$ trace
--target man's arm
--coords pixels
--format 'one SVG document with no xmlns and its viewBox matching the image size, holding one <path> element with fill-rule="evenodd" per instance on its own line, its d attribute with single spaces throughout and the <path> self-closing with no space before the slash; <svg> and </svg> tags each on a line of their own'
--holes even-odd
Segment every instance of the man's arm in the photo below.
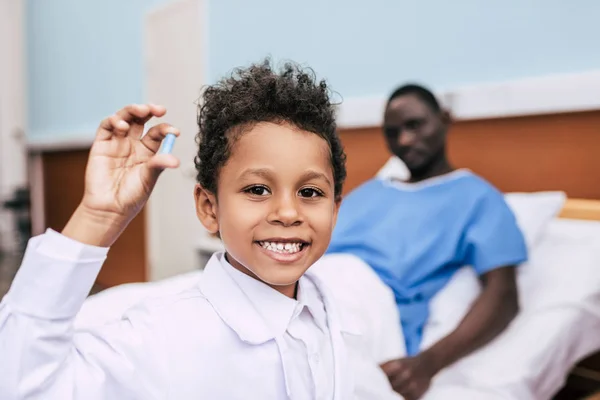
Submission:
<svg viewBox="0 0 600 400">
<path fill-rule="evenodd" d="M 514 266 L 507 266 L 484 273 L 481 278 L 483 290 L 457 328 L 428 349 L 416 356 L 392 361 L 382 365 L 394 389 L 408 400 L 419 399 L 427 390 L 433 377 L 441 370 L 486 344 L 500 334 L 517 315 L 519 307 Z"/>
<path fill-rule="evenodd" d="M 467 314 L 456 329 L 451 333 L 420 354 L 433 366 L 434 374 L 486 344 L 499 335 L 517 315 L 519 308 L 515 274 L 516 268 L 512 266 L 495 269 L 484 274 L 481 278 L 483 289 Z"/>
</svg>

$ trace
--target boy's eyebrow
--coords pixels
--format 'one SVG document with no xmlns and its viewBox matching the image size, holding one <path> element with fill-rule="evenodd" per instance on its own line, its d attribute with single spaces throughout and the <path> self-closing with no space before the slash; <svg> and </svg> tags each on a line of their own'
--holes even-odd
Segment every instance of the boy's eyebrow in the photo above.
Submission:
<svg viewBox="0 0 600 400">
<path fill-rule="evenodd" d="M 252 175 L 264 178 L 265 179 L 269 179 L 271 178 L 273 173 L 270 169 L 266 168 L 251 168 L 244 170 L 240 175 L 240 179 L 247 177 L 245 176 L 250 176 Z"/>
<path fill-rule="evenodd" d="M 240 174 L 240 179 L 244 178 L 247 176 L 258 176 L 268 180 L 273 178 L 273 171 L 268 168 L 249 168 Z M 331 181 L 326 174 L 313 170 L 307 170 L 302 176 L 302 181 L 312 180 L 313 179 L 321 179 L 326 181 L 330 185 L 332 185 Z"/>
<path fill-rule="evenodd" d="M 326 174 L 317 171 L 311 170 L 307 170 L 302 177 L 303 179 L 304 180 L 321 179 L 325 180 L 328 184 L 328 185 L 332 185 L 332 184 L 330 180 L 327 176 Z"/>
</svg>

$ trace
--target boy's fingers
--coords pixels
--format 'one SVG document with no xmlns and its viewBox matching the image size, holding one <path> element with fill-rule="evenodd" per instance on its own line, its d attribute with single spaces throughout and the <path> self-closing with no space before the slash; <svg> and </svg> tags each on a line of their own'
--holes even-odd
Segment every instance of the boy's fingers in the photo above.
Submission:
<svg viewBox="0 0 600 400">
<path fill-rule="evenodd" d="M 148 104 L 148 108 L 149 107 L 152 114 L 157 117 L 161 117 L 166 114 L 166 109 L 164 106 L 152 104 Z"/>
<path fill-rule="evenodd" d="M 142 144 L 151 151 L 155 153 L 159 150 L 162 142 L 165 137 L 168 133 L 171 133 L 178 137 L 180 134 L 179 130 L 175 128 L 171 125 L 167 123 L 161 123 L 149 129 L 148 131 L 141 139 Z"/>
<path fill-rule="evenodd" d="M 100 128 L 98 132 L 98 138 L 104 140 L 110 139 L 113 134 L 120 135 L 126 135 L 130 127 L 130 125 L 115 114 L 102 120 L 100 124 Z"/>
<path fill-rule="evenodd" d="M 143 104 L 131 104 L 126 106 L 117 112 L 116 115 L 122 119 L 127 122 L 136 122 L 143 119 L 147 118 L 150 114 L 150 106 Z"/>
<path fill-rule="evenodd" d="M 103 120 L 100 125 L 100 129 L 98 133 L 98 137 L 105 140 L 110 138 L 114 134 L 126 136 L 132 124 L 143 124 L 153 117 L 160 117 L 165 115 L 166 111 L 165 107 L 158 105 L 150 104 L 146 105 L 142 104 L 131 104 L 118 111 L 117 113 Z"/>
<path fill-rule="evenodd" d="M 120 117 L 125 121 L 131 123 L 143 124 L 153 117 L 161 117 L 166 113 L 166 109 L 162 106 L 150 104 L 131 104 L 118 111 L 116 115 Z"/>
</svg>

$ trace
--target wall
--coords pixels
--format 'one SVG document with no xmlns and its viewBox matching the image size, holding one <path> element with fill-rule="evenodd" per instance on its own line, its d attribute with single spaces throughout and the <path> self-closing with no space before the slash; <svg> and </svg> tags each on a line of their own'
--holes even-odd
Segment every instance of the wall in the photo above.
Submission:
<svg viewBox="0 0 600 400">
<path fill-rule="evenodd" d="M 600 109 L 592 111 L 456 121 L 453 125 L 448 136 L 448 154 L 452 165 L 458 168 L 467 168 L 483 177 L 503 192 L 564 191 L 569 198 L 600 199 L 600 164 L 598 153 L 600 146 Z M 347 178 L 344 185 L 344 195 L 374 176 L 391 157 L 379 126 L 354 129 L 340 129 L 339 133 L 347 156 Z"/>
<path fill-rule="evenodd" d="M 151 280 L 196 267 L 195 248 L 204 243 L 201 229 L 195 218 L 190 193 L 194 183 L 191 163 L 194 150 L 195 102 L 201 83 L 213 82 L 233 68 L 271 55 L 277 60 L 289 58 L 312 65 L 346 99 L 339 120 L 343 126 L 377 126 L 381 115 L 381 101 L 390 88 L 404 80 L 420 80 L 440 90 L 475 83 L 475 90 L 460 91 L 452 100 L 459 116 L 472 118 L 518 114 L 524 110 L 539 113 L 565 111 L 564 97 L 578 110 L 599 107 L 600 74 L 593 71 L 600 66 L 600 55 L 592 51 L 600 28 L 592 18 L 600 12 L 600 3 L 582 0 L 575 9 L 563 1 L 547 0 L 478 2 L 474 0 L 454 2 L 372 0 L 368 2 L 333 0 L 306 0 L 294 3 L 271 0 L 208 0 L 208 26 L 194 27 L 205 20 L 202 14 L 195 25 L 191 13 L 145 32 L 151 39 L 144 50 L 143 25 L 148 11 L 158 7 L 168 13 L 167 0 L 113 0 L 83 2 L 74 0 L 27 0 L 28 105 L 29 141 L 35 145 L 79 141 L 89 145 L 99 121 L 126 103 L 150 99 L 173 107 L 167 118 L 188 135 L 179 139 L 175 150 L 183 162 L 181 171 L 166 171 L 170 178 L 161 180 L 148 206 L 147 245 Z M 486 84 L 535 76 L 523 84 L 492 86 Z M 540 76 L 571 72 L 576 74 L 569 79 L 551 77 L 549 82 Z M 542 108 L 530 109 L 542 101 Z"/>
<path fill-rule="evenodd" d="M 499 0 L 483 2 L 476 0 L 446 1 L 372 0 L 368 1 L 312 0 L 291 3 L 274 0 L 253 1 L 250 8 L 245 0 L 211 1 L 211 78 L 219 76 L 233 66 L 249 62 L 267 53 L 308 63 L 333 83 L 334 87 L 346 97 L 376 95 L 388 92 L 391 87 L 407 79 L 417 79 L 439 88 L 464 84 L 503 80 L 554 73 L 578 71 L 600 67 L 600 54 L 593 53 L 600 30 L 596 20 L 600 10 L 600 3 L 593 0 L 578 1 L 577 6 L 561 0 Z"/>
<path fill-rule="evenodd" d="M 146 243 L 148 258 L 148 279 L 154 280 L 195 269 L 204 265 L 198 260 L 197 246 L 205 231 L 197 218 L 193 195 L 196 175 L 193 160 L 197 152 L 195 137 L 197 130 L 195 99 L 199 96 L 199 88 L 206 83 L 204 66 L 205 42 L 205 30 L 201 26 L 205 16 L 205 0 L 184 0 L 148 15 L 145 25 L 146 52 L 145 63 L 147 70 L 146 85 L 148 98 L 155 103 L 159 101 L 169 110 L 165 120 L 179 128 L 181 132 L 171 153 L 181 160 L 181 167 L 177 170 L 166 170 L 154 189 L 146 208 L 147 218 Z"/>
<path fill-rule="evenodd" d="M 142 34 L 143 16 L 147 10 L 167 2 L 167 0 L 97 0 L 91 1 L 69 0 L 27 0 L 26 24 L 27 46 L 28 109 L 29 137 L 35 141 L 53 141 L 61 139 L 92 138 L 99 121 L 124 105 L 133 102 L 140 102 L 144 96 L 143 81 Z"/>
<path fill-rule="evenodd" d="M 26 122 L 25 113 L 24 78 L 24 59 L 23 54 L 24 40 L 23 33 L 24 5 L 22 0 L 13 0 L 9 1 L 0 1 L 0 53 L 2 57 L 0 63 L 0 204 L 12 196 L 14 189 L 25 184 L 27 175 L 24 131 Z M 14 219 L 12 214 L 6 211 L 0 205 L 0 250 L 13 251 L 17 250 L 17 244 L 14 233 Z"/>
<path fill-rule="evenodd" d="M 301 2 L 283 2 L 276 0 L 211 0 L 209 8 L 209 45 L 208 78 L 212 81 L 239 65 L 247 64 L 269 54 L 277 59 L 290 58 L 311 64 L 322 76 L 329 78 L 334 88 L 346 98 L 385 94 L 395 85 L 405 80 L 419 80 L 440 89 L 466 84 L 509 80 L 517 78 L 594 69 L 600 67 L 600 53 L 593 51 L 600 33 L 596 18 L 600 11 L 600 1 L 582 0 L 575 6 L 562 0 L 492 1 L 463 0 L 459 2 L 375 0 L 367 2 L 336 0 L 305 0 Z M 142 17 L 147 10 L 170 1 L 166 0 L 111 0 L 82 2 L 75 0 L 28 0 L 27 16 L 29 99 L 29 136 L 34 141 L 55 140 L 59 138 L 90 137 L 100 119 L 125 103 L 143 100 Z"/>
</svg>

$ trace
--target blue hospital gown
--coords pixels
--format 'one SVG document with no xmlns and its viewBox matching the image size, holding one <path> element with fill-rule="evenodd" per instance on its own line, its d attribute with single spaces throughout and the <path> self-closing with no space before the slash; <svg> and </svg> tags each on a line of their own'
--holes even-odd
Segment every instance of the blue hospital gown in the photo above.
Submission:
<svg viewBox="0 0 600 400">
<path fill-rule="evenodd" d="M 414 184 L 391 181 L 377 178 L 366 182 L 345 197 L 342 203 L 328 253 L 347 253 L 355 255 L 371 266 L 384 282 L 393 290 L 399 311 L 408 354 L 413 355 L 418 353 L 425 324 L 428 318 L 430 301 L 435 294 L 446 285 L 456 271 L 463 266 L 471 265 L 479 275 L 499 267 L 518 264 L 527 260 L 527 252 L 523 236 L 510 209 L 505 202 L 502 194 L 485 180 L 467 170 L 459 170 L 449 174 Z"/>
</svg>

